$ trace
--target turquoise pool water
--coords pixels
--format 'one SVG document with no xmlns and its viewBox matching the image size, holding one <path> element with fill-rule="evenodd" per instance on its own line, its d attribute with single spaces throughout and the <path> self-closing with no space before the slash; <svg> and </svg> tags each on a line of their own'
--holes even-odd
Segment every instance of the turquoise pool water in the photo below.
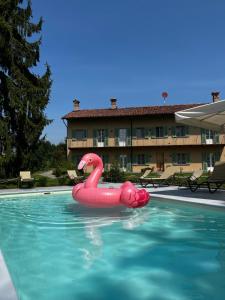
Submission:
<svg viewBox="0 0 225 300">
<path fill-rule="evenodd" d="M 147 300 L 151 299 L 156 300 L 225 299 L 225 211 L 155 200 L 146 207 L 138 210 L 132 210 L 125 208 L 101 210 L 83 208 L 74 202 L 69 194 L 32 196 L 0 200 L 0 245 L 20 300 L 97 300 L 106 299 Z"/>
</svg>

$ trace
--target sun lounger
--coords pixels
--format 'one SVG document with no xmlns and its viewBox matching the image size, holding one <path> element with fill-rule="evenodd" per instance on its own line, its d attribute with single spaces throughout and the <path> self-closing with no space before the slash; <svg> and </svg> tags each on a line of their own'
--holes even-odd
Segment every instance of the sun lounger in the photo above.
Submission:
<svg viewBox="0 0 225 300">
<path fill-rule="evenodd" d="M 143 179 L 144 179 L 148 177 L 150 173 L 153 173 L 151 172 L 155 169 L 153 167 L 151 168 L 146 168 L 144 172 L 140 177 L 139 180 L 140 180 L 140 184 L 142 185 Z"/>
<path fill-rule="evenodd" d="M 171 166 L 172 167 L 167 167 L 165 171 L 158 177 L 155 177 L 143 178 L 141 183 L 144 188 L 145 186 L 145 188 L 150 184 L 152 184 L 154 188 L 155 186 L 156 188 L 156 184 L 161 185 L 167 185 L 169 186 L 173 181 L 175 174 L 175 173 L 179 171 L 177 167 Z"/>
<path fill-rule="evenodd" d="M 198 179 L 197 181 L 189 182 L 189 187 L 192 192 L 195 192 L 198 188 L 203 187 L 207 187 L 210 193 L 214 193 L 215 192 L 224 184 L 225 184 L 225 162 L 217 162 L 214 167 L 214 169 L 212 173 L 208 178 L 208 179 L 202 182 L 198 182 Z"/>
<path fill-rule="evenodd" d="M 176 175 L 176 181 L 178 185 L 178 186 L 182 187 L 180 186 L 188 186 L 190 182 L 190 184 L 191 184 L 195 182 L 203 175 L 203 171 L 202 169 L 198 169 L 198 170 L 193 171 L 191 175 L 187 176 L 182 176 L 182 177 L 178 175 L 177 177 Z"/>
</svg>

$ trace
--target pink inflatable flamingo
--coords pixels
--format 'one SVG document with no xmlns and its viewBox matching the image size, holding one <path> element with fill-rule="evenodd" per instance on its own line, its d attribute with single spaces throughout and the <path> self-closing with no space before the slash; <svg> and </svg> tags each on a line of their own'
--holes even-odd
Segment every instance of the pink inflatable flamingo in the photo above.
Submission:
<svg viewBox="0 0 225 300">
<path fill-rule="evenodd" d="M 73 198 L 78 201 L 82 204 L 87 206 L 96 207 L 109 207 L 125 205 L 125 206 L 133 208 L 143 207 L 149 202 L 150 196 L 145 189 L 138 190 L 132 183 L 128 181 L 122 184 L 120 188 L 98 188 L 97 186 L 103 170 L 103 166 L 102 159 L 97 155 L 93 153 L 90 153 L 83 156 L 78 166 L 79 171 L 86 166 L 94 166 L 94 169 L 87 179 L 85 183 L 81 183 L 74 186 L 72 192 Z"/>
</svg>

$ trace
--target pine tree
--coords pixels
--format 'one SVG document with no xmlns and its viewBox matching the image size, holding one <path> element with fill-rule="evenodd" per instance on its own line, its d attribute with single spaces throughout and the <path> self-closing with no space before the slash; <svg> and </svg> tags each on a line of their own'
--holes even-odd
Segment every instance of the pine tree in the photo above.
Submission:
<svg viewBox="0 0 225 300">
<path fill-rule="evenodd" d="M 51 72 L 49 67 L 46 63 L 46 71 L 42 76 L 35 74 L 33 70 L 39 61 L 41 38 L 31 42 L 34 34 L 40 34 L 42 27 L 42 18 L 36 24 L 31 22 L 32 18 L 31 0 L 27 0 L 25 4 L 23 0 L 0 0 L 0 172 L 4 170 L 6 176 L 18 174 L 18 170 L 27 169 L 32 170 L 31 159 L 41 135 L 44 127 L 50 123 L 45 114 L 46 107 L 49 101 L 51 82 Z"/>
</svg>

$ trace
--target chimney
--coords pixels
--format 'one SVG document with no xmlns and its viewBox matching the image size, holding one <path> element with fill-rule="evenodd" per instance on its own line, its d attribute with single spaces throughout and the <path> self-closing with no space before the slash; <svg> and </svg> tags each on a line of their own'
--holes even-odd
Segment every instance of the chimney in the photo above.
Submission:
<svg viewBox="0 0 225 300">
<path fill-rule="evenodd" d="M 220 101 L 220 94 L 219 96 L 220 92 L 213 92 L 211 93 L 212 97 L 212 101 L 215 102 L 216 102 Z"/>
<path fill-rule="evenodd" d="M 79 101 L 76 99 L 75 98 L 73 102 L 74 106 L 74 111 L 76 111 L 80 110 L 80 101 Z"/>
<path fill-rule="evenodd" d="M 116 98 L 112 98 L 110 99 L 111 103 L 111 109 L 117 109 L 117 99 Z"/>
</svg>

